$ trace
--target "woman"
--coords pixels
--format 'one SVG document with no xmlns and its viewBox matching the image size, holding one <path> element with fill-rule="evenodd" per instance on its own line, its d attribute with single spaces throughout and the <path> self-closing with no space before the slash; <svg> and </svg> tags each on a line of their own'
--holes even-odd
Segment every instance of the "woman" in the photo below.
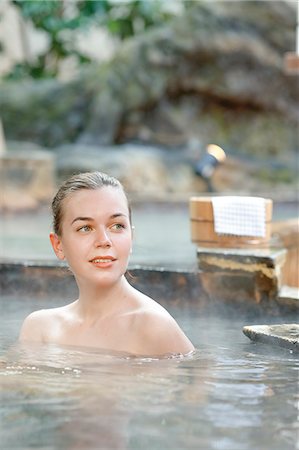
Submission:
<svg viewBox="0 0 299 450">
<path fill-rule="evenodd" d="M 117 351 L 146 356 L 159 356 L 176 353 L 186 354 L 193 351 L 194 347 L 173 318 L 161 305 L 132 287 L 125 277 L 132 246 L 132 228 L 129 204 L 122 186 L 118 180 L 100 172 L 91 172 L 73 176 L 60 187 L 52 202 L 53 222 L 53 231 L 50 235 L 51 244 L 58 259 L 66 260 L 76 280 L 79 291 L 79 298 L 66 306 L 33 312 L 24 321 L 20 335 L 20 341 L 27 341 L 91 347 L 113 351 Z"/>
</svg>

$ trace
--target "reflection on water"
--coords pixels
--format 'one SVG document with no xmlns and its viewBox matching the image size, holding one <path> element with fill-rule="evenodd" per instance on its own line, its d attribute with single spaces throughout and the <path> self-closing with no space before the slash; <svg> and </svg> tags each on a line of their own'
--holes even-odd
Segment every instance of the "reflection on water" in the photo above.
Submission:
<svg viewBox="0 0 299 450">
<path fill-rule="evenodd" d="M 36 300 L 18 302 L 14 299 L 1 298 L 6 307 L 3 316 L 0 340 L 2 345 L 0 375 L 1 397 L 1 416 L 0 435 L 1 449 L 102 449 L 210 449 L 245 450 L 250 449 L 292 450 L 296 449 L 297 425 L 298 375 L 299 360 L 285 350 L 253 344 L 242 333 L 244 319 L 231 317 L 201 316 L 200 312 L 189 308 L 171 311 L 198 348 L 192 356 L 158 359 L 138 358 L 89 349 L 39 345 L 29 346 L 14 344 L 21 321 L 26 314 L 37 306 Z M 39 307 L 44 307 L 39 300 Z"/>
</svg>

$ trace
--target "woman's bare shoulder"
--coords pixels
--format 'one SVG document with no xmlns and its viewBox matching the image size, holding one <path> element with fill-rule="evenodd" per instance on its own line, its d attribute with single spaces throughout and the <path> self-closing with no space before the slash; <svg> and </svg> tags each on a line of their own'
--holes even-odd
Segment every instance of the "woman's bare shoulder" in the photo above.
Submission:
<svg viewBox="0 0 299 450">
<path fill-rule="evenodd" d="M 62 317 L 66 308 L 65 306 L 61 307 L 37 310 L 29 314 L 25 319 L 22 325 L 19 337 L 19 341 L 25 341 L 44 342 L 43 336 L 45 331 L 50 326 L 52 326 L 54 320 L 59 320 L 60 315 Z"/>
<path fill-rule="evenodd" d="M 26 322 L 31 323 L 35 323 L 36 321 L 40 323 L 40 321 L 51 319 L 60 315 L 64 315 L 63 314 L 65 310 L 66 312 L 68 304 L 67 306 L 58 307 L 54 308 L 42 309 L 34 311 L 28 315 L 25 319 L 24 323 Z"/>
<path fill-rule="evenodd" d="M 138 309 L 135 320 L 137 332 L 139 336 L 140 348 L 139 353 L 143 354 L 162 355 L 170 353 L 179 353 L 186 354 L 194 350 L 194 346 L 187 337 L 176 321 L 168 311 L 164 307 L 154 300 L 146 296 L 140 299 L 142 306 Z"/>
</svg>

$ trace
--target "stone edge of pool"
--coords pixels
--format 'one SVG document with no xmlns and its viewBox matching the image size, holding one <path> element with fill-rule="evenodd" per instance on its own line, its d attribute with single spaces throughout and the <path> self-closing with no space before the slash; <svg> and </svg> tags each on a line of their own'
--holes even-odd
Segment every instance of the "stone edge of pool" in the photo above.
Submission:
<svg viewBox="0 0 299 450">
<path fill-rule="evenodd" d="M 294 315 L 299 312 L 299 299 L 298 290 L 283 291 L 282 295 L 268 296 L 264 293 L 258 300 L 252 293 L 254 290 L 247 280 L 243 280 L 242 276 L 238 277 L 239 286 L 234 286 L 236 276 L 232 277 L 230 273 L 227 277 L 222 275 L 221 282 L 221 294 L 211 288 L 210 274 L 202 270 L 183 270 L 164 267 L 134 265 L 129 268 L 127 276 L 131 284 L 163 304 L 184 306 L 195 305 L 201 308 L 217 308 L 221 313 L 227 308 L 239 314 L 252 314 L 258 316 L 278 316 L 288 314 Z M 23 295 L 26 291 L 26 296 L 32 295 L 45 297 L 51 294 L 55 297 L 64 295 L 66 299 L 73 298 L 77 295 L 77 288 L 72 274 L 68 269 L 65 263 L 52 260 L 46 261 L 42 260 L 16 260 L 0 259 L 0 291 L 2 295 Z M 242 290 L 242 282 L 244 281 L 244 289 Z"/>
<path fill-rule="evenodd" d="M 273 318 L 290 322 L 294 321 L 294 313 L 298 318 L 299 304 L 299 294 L 298 289 L 284 289 L 279 296 L 260 296 L 258 303 L 256 296 L 250 297 L 250 289 L 244 289 L 243 295 L 239 284 L 243 282 L 243 275 L 238 274 L 237 290 L 232 284 L 231 274 L 225 276 L 218 274 L 221 279 L 222 293 L 221 298 L 217 295 L 218 289 L 211 288 L 210 274 L 200 270 L 183 270 L 161 267 L 137 266 L 129 267 L 127 275 L 131 284 L 152 297 L 164 306 L 177 306 L 184 308 L 191 306 L 200 308 L 203 312 L 207 311 L 214 314 L 227 315 L 231 318 L 242 315 L 245 320 L 256 319 L 271 322 Z M 62 296 L 68 301 L 77 297 L 77 287 L 73 276 L 64 262 L 32 260 L 8 260 L 0 259 L 0 294 L 14 297 L 19 296 L 27 298 L 33 295 L 38 299 L 50 297 L 50 292 L 54 299 Z M 243 333 L 254 342 L 285 348 L 297 354 L 299 350 L 299 341 L 298 336 L 290 338 L 290 327 L 299 327 L 293 323 L 283 323 L 275 326 L 284 331 L 278 335 L 272 325 L 248 325 L 243 327 Z M 257 287 L 253 286 L 253 291 Z"/>
<path fill-rule="evenodd" d="M 243 333 L 250 339 L 255 342 L 259 342 L 285 348 L 295 353 L 299 353 L 299 325 L 292 323 L 285 324 L 265 325 L 259 325 L 243 326 Z"/>
</svg>

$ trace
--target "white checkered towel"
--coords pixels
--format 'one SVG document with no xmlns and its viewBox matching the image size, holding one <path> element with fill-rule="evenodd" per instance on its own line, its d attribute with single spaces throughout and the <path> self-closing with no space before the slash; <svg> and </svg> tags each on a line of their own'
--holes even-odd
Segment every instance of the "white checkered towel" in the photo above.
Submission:
<svg viewBox="0 0 299 450">
<path fill-rule="evenodd" d="M 212 201 L 214 217 L 214 228 L 216 233 L 228 235 L 258 237 L 265 237 L 266 230 L 265 227 L 266 200 L 263 198 L 255 197 L 233 196 L 224 196 L 222 197 L 213 197 Z"/>
</svg>

